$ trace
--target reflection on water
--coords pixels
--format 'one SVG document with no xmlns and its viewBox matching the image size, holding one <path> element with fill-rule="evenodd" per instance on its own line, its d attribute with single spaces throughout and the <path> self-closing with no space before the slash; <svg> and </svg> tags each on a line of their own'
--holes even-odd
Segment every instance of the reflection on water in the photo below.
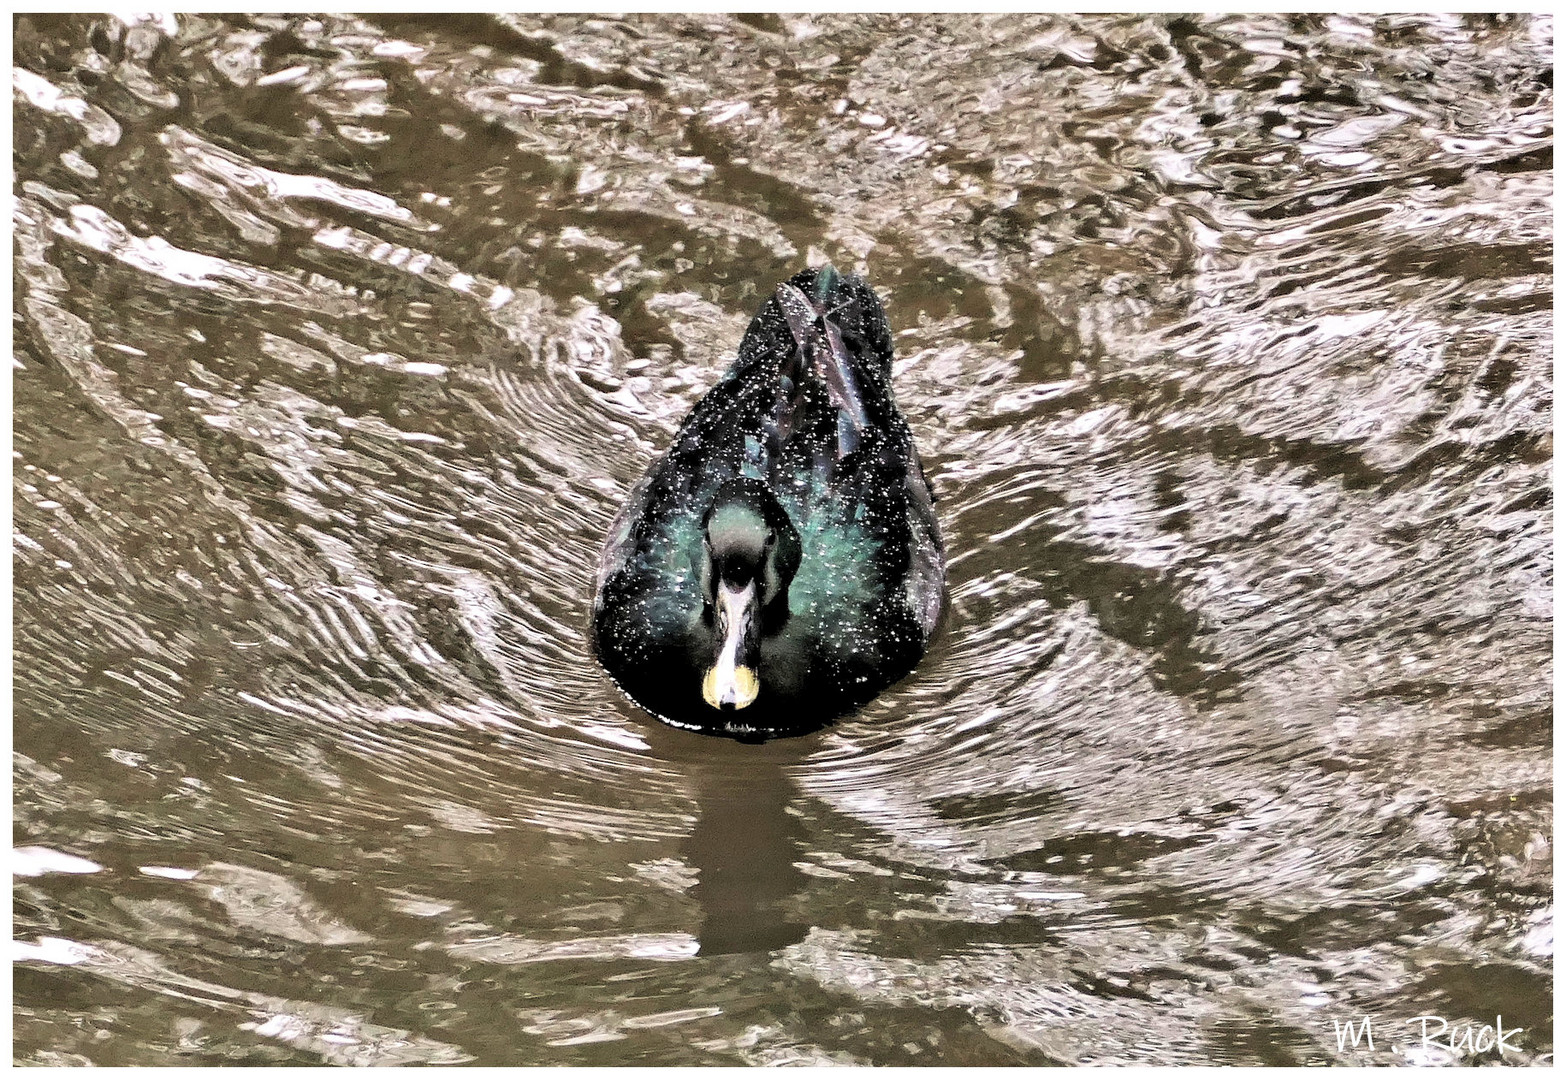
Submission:
<svg viewBox="0 0 1566 1080">
<path fill-rule="evenodd" d="M 1551 1053 L 1552 34 L 1549 16 L 23 17 L 14 34 L 15 1059 L 26 1063 L 993 1064 L 1473 1060 L 1403 1038 L 1409 1016 L 1521 1028 L 1496 1060 L 1543 1063 Z M 626 490 L 729 360 L 750 314 L 779 279 L 828 258 L 879 288 L 898 336 L 897 388 L 934 484 L 950 558 L 950 624 L 913 677 L 826 733 L 752 747 L 663 728 L 622 699 L 591 659 L 585 629 L 595 551 Z M 1339 1047 L 1333 1021 L 1378 1024 L 1376 1047 Z"/>
<path fill-rule="evenodd" d="M 655 751 L 661 742 L 680 743 L 668 748 L 672 755 L 689 758 L 689 773 L 697 802 L 697 821 L 681 849 L 681 858 L 697 877 L 689 895 L 699 905 L 701 920 L 697 936 L 701 955 L 769 952 L 802 941 L 809 928 L 794 905 L 803 901 L 808 878 L 799 868 L 807 836 L 801 823 L 788 809 L 800 796 L 785 767 L 797 763 L 803 754 L 793 745 L 774 743 L 766 747 L 740 746 L 721 750 L 678 736 L 654 741 Z"/>
</svg>

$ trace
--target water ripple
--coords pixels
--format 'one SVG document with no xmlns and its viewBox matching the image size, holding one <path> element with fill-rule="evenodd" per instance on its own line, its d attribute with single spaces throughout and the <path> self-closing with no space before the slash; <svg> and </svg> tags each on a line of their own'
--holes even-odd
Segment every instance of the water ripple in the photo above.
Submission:
<svg viewBox="0 0 1566 1080">
<path fill-rule="evenodd" d="M 14 498 L 17 1060 L 33 1063 L 962 1064 L 1403 1062 L 1395 1052 L 1339 1049 L 1330 1019 L 1431 1014 L 1524 1027 L 1522 1062 L 1550 1054 L 1553 286 L 1552 19 L 1539 15 L 958 15 L 19 16 L 15 27 Z M 756 307 L 800 262 L 860 270 L 883 294 L 897 337 L 896 386 L 936 490 L 950 567 L 950 616 L 920 671 L 853 718 L 808 739 L 744 747 L 666 729 L 628 704 L 591 658 L 585 617 L 598 545 L 625 493 L 722 370 Z"/>
</svg>

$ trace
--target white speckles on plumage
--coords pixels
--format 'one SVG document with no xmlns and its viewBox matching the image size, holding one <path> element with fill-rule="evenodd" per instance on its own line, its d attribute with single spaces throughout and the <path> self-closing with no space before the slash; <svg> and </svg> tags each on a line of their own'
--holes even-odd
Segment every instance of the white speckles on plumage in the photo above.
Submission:
<svg viewBox="0 0 1566 1080">
<path fill-rule="evenodd" d="M 740 733 L 781 734 L 813 729 L 864 700 L 911 669 L 922 653 L 945 591 L 938 529 L 910 434 L 890 395 L 891 337 L 879 303 L 863 282 L 828 271 L 797 274 L 753 320 L 733 368 L 695 408 L 668 451 L 633 492 L 605 547 L 593 625 L 599 655 L 623 689 L 645 707 L 679 726 Z M 702 700 L 702 670 L 711 672 L 717 645 L 708 584 L 720 560 L 764 581 L 754 616 L 759 694 L 726 711 Z M 726 502 L 730 490 L 751 491 L 738 500 L 765 513 L 765 522 Z"/>
</svg>

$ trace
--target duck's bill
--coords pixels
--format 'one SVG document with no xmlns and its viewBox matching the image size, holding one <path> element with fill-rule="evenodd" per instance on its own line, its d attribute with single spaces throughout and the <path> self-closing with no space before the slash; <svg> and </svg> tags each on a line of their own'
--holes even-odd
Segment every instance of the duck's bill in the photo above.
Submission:
<svg viewBox="0 0 1566 1080">
<path fill-rule="evenodd" d="M 704 699 L 715 709 L 733 708 L 742 709 L 753 703 L 759 695 L 760 683 L 754 669 L 747 666 L 734 667 L 725 677 L 715 665 L 705 675 L 702 686 Z"/>
<path fill-rule="evenodd" d="M 722 583 L 717 590 L 717 623 L 724 637 L 715 664 L 705 672 L 702 683 L 703 699 L 714 709 L 742 709 L 753 703 L 759 695 L 760 683 L 756 670 L 743 661 L 747 641 L 750 635 L 755 602 L 755 584 L 751 583 L 738 591 Z"/>
</svg>

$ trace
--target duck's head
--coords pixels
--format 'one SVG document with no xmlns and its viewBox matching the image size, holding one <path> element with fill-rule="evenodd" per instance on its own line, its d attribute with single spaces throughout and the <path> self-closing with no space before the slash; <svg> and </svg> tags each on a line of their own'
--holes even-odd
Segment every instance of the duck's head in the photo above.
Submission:
<svg viewBox="0 0 1566 1080">
<path fill-rule="evenodd" d="M 762 638 L 779 631 L 788 618 L 787 596 L 789 584 L 800 564 L 801 546 L 797 531 L 770 489 L 762 481 L 738 476 L 723 483 L 703 518 L 704 552 L 702 575 L 704 618 L 712 628 L 714 653 L 702 676 L 701 693 L 708 705 L 717 710 L 738 710 L 751 705 L 763 691 L 759 661 Z"/>
</svg>

